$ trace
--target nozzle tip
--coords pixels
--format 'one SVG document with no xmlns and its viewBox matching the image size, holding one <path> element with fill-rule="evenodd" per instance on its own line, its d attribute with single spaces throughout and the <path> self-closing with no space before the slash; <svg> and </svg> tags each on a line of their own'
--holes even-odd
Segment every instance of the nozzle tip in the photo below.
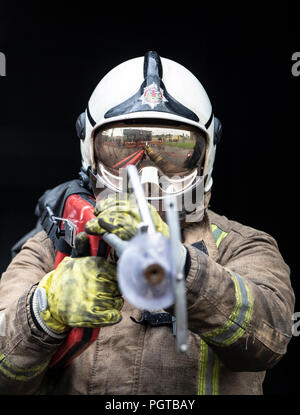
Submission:
<svg viewBox="0 0 300 415">
<path fill-rule="evenodd" d="M 163 267 L 161 265 L 157 264 L 152 264 L 147 267 L 146 268 L 143 273 L 150 285 L 156 285 L 160 284 L 165 277 L 165 271 Z"/>
</svg>

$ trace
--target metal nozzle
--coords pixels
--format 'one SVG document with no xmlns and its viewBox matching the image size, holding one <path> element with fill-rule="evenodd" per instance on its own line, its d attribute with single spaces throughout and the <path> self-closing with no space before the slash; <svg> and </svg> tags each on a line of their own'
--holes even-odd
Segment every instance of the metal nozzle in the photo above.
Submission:
<svg viewBox="0 0 300 415">
<path fill-rule="evenodd" d="M 157 264 L 152 264 L 147 267 L 146 268 L 143 272 L 144 277 L 145 277 L 150 285 L 157 285 L 161 283 L 165 277 L 165 270 L 161 265 Z"/>
</svg>

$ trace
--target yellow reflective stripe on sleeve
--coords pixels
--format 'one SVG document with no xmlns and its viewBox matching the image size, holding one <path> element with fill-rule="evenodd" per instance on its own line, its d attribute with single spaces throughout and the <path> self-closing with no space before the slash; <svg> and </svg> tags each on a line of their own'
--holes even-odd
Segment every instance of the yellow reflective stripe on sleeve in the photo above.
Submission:
<svg viewBox="0 0 300 415">
<path fill-rule="evenodd" d="M 199 366 L 198 387 L 198 394 L 201 395 L 205 395 L 206 374 L 207 359 L 208 351 L 208 346 L 201 338 L 200 341 L 200 353 Z"/>
<path fill-rule="evenodd" d="M 35 377 L 42 373 L 47 367 L 49 363 L 49 361 L 46 362 L 40 365 L 36 366 L 32 368 L 20 368 L 10 363 L 5 356 L 6 355 L 1 354 L 0 357 L 0 372 L 11 379 L 18 381 L 21 381 L 26 382 L 31 380 Z"/>
<path fill-rule="evenodd" d="M 229 270 L 226 270 L 230 272 L 231 278 L 234 284 L 236 300 L 234 308 L 227 321 L 224 326 L 210 332 L 203 334 L 200 339 L 200 353 L 199 362 L 198 385 L 198 395 L 215 395 L 219 394 L 219 381 L 220 361 L 217 355 L 211 348 L 208 343 L 214 344 L 218 346 L 228 346 L 232 344 L 240 338 L 244 334 L 252 316 L 253 306 L 253 299 L 250 290 L 242 278 L 237 274 Z M 211 228 L 217 248 L 228 234 L 212 223 Z"/>
<path fill-rule="evenodd" d="M 221 327 L 210 332 L 204 333 L 203 336 L 208 342 L 220 346 L 229 346 L 235 342 L 244 334 L 251 319 L 253 310 L 253 300 L 251 292 L 243 279 L 237 274 L 229 270 L 235 289 L 236 300 L 234 308 L 227 321 L 226 324 Z"/>
<path fill-rule="evenodd" d="M 224 326 L 207 333 L 203 334 L 204 338 L 211 343 L 220 346 L 228 346 L 232 344 L 240 338 L 244 334 L 252 316 L 253 308 L 253 299 L 249 289 L 242 277 L 230 270 L 227 270 L 230 274 L 235 287 L 236 302 L 233 310 Z M 217 248 L 228 234 L 220 229 L 216 224 L 212 224 L 211 229 L 217 246 Z"/>
<path fill-rule="evenodd" d="M 212 395 L 218 395 L 219 393 L 219 373 L 220 363 L 219 358 L 215 353 L 215 358 L 213 368 L 212 388 Z"/>
<path fill-rule="evenodd" d="M 218 249 L 222 241 L 228 234 L 227 232 L 223 231 L 214 224 L 211 224 L 211 228 L 216 244 L 216 245 Z"/>
<path fill-rule="evenodd" d="M 217 355 L 213 351 L 211 347 L 200 337 L 200 353 L 199 364 L 198 387 L 198 395 L 214 395 L 218 394 L 219 390 L 219 359 Z"/>
</svg>

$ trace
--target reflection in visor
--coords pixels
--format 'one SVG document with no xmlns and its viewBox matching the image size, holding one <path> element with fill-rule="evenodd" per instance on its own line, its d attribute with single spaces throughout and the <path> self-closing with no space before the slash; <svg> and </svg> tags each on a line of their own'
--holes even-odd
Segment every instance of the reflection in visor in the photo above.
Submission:
<svg viewBox="0 0 300 415">
<path fill-rule="evenodd" d="M 134 164 L 135 165 L 143 158 L 144 154 L 144 150 L 140 150 L 140 151 L 135 152 L 127 157 L 116 163 L 111 167 L 115 169 L 118 168 L 118 169 L 123 168 L 130 164 Z"/>
<path fill-rule="evenodd" d="M 97 165 L 102 164 L 113 173 L 130 164 L 134 164 L 140 169 L 144 167 L 152 166 L 158 169 L 164 174 L 169 176 L 176 175 L 187 175 L 199 167 L 204 157 L 205 147 L 205 137 L 197 130 L 166 127 L 154 127 L 148 126 L 124 127 L 120 125 L 113 128 L 99 131 L 95 137 L 94 146 L 95 157 Z"/>
</svg>

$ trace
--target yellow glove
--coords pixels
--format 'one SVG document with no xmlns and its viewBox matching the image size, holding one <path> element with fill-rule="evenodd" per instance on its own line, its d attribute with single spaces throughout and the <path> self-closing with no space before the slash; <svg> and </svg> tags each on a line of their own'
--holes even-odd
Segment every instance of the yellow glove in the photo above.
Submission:
<svg viewBox="0 0 300 415">
<path fill-rule="evenodd" d="M 110 325 L 118 323 L 121 319 L 121 310 L 124 302 L 118 288 L 116 272 L 116 266 L 103 258 L 97 257 L 90 257 L 74 258 L 66 257 L 55 270 L 47 274 L 40 282 L 33 297 L 33 311 L 36 318 L 41 327 L 49 334 L 59 338 L 56 334 L 63 333 L 71 327 L 88 327 L 90 328 Z"/>
<path fill-rule="evenodd" d="M 107 232 L 115 234 L 120 238 L 124 240 L 130 240 L 137 232 L 137 228 L 141 220 L 137 203 L 135 197 L 132 195 L 128 198 L 118 194 L 110 194 L 107 198 L 97 202 L 94 213 L 96 218 L 91 220 L 86 223 L 85 229 L 88 234 L 97 235 L 101 235 Z M 152 205 L 148 204 L 156 231 L 162 233 L 164 236 L 169 237 L 169 231 L 168 226 L 161 218 L 158 212 Z"/>
</svg>

